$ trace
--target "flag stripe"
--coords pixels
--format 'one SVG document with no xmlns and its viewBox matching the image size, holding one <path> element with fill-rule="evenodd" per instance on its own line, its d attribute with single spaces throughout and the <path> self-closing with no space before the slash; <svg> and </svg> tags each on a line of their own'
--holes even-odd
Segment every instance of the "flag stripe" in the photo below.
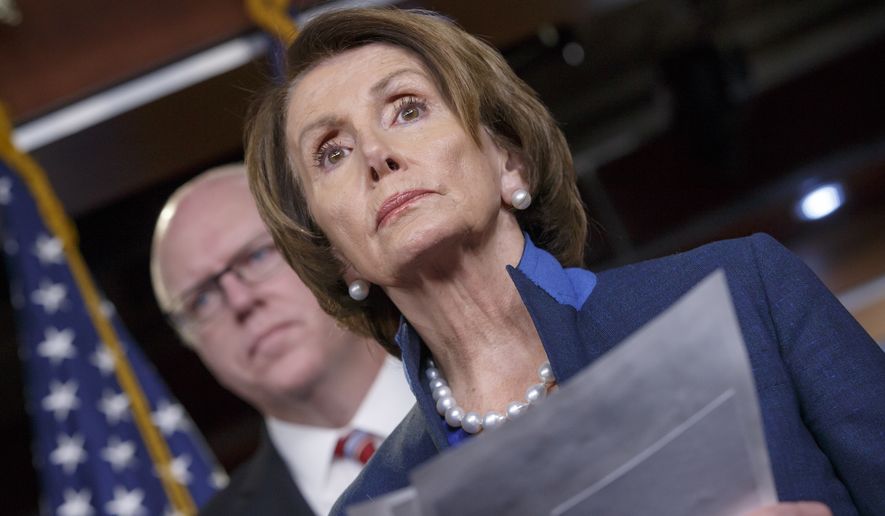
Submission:
<svg viewBox="0 0 885 516">
<path fill-rule="evenodd" d="M 171 477 L 170 470 L 171 456 L 166 442 L 152 423 L 148 404 L 111 324 L 100 309 L 100 297 L 76 245 L 76 234 L 70 221 L 66 216 L 40 167 L 30 157 L 16 149 L 12 143 L 11 124 L 4 107 L 0 104 L 0 156 L 23 180 L 34 197 L 41 217 L 52 233 L 62 240 L 64 252 L 78 288 L 87 308 L 91 320 L 98 334 L 114 355 L 116 376 L 121 387 L 129 397 L 138 430 L 154 463 L 158 465 L 162 486 L 174 508 L 186 514 L 196 514 L 196 507 L 189 491 Z"/>
</svg>

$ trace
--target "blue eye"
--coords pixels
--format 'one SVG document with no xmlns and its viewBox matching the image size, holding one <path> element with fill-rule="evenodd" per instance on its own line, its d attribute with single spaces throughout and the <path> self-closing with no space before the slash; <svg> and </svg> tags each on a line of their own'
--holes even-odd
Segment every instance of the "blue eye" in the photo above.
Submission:
<svg viewBox="0 0 885 516">
<path fill-rule="evenodd" d="M 259 262 L 263 261 L 267 259 L 271 251 L 268 247 L 263 247 L 254 251 L 248 255 L 248 262 Z"/>
<path fill-rule="evenodd" d="M 275 268 L 280 261 L 278 252 L 272 243 L 260 247 L 243 256 L 234 266 L 235 271 L 239 274 L 241 278 L 249 282 L 254 282 L 259 280 L 266 274 Z"/>
<path fill-rule="evenodd" d="M 212 288 L 205 288 L 195 293 L 188 301 L 185 308 L 187 313 L 188 313 L 192 316 L 199 318 L 212 311 L 218 300 L 218 293 L 216 289 Z"/>
</svg>

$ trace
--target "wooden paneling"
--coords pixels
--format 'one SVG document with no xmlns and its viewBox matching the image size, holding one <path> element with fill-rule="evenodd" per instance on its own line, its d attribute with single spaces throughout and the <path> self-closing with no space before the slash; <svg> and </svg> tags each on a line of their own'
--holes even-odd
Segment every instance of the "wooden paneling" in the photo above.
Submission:
<svg viewBox="0 0 885 516">
<path fill-rule="evenodd" d="M 58 195 L 69 214 L 76 216 L 109 204 L 174 177 L 180 177 L 221 159 L 237 159 L 241 156 L 243 119 L 251 96 L 263 84 L 266 71 L 258 64 L 250 64 L 176 93 L 36 150 L 32 153 L 45 169 Z"/>
<path fill-rule="evenodd" d="M 21 22 L 17 26 L 0 25 L 0 99 L 7 104 L 14 120 L 20 122 L 74 100 L 96 92 L 229 38 L 253 27 L 243 8 L 243 0 L 191 0 L 185 1 L 163 0 L 91 0 L 69 1 L 45 0 L 19 0 L 17 4 L 22 15 Z"/>
</svg>

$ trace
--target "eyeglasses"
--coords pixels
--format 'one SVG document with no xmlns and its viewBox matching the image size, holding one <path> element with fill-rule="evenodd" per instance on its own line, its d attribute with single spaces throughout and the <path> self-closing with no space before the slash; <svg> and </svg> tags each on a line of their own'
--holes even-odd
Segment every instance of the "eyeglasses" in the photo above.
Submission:
<svg viewBox="0 0 885 516">
<path fill-rule="evenodd" d="M 185 331 L 195 329 L 217 317 L 223 309 L 229 306 L 226 292 L 221 283 L 221 279 L 229 273 L 234 274 L 240 281 L 253 286 L 268 278 L 283 262 L 281 255 L 267 235 L 262 235 L 249 243 L 231 259 L 225 267 L 181 295 L 177 302 L 172 302 L 172 308 L 167 314 L 174 325 Z"/>
</svg>

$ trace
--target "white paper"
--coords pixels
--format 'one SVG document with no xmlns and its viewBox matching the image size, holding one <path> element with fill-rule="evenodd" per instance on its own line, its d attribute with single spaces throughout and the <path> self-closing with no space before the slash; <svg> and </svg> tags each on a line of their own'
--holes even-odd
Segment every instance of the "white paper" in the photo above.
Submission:
<svg viewBox="0 0 885 516">
<path fill-rule="evenodd" d="M 418 505 L 416 489 L 409 487 L 389 493 L 370 502 L 351 506 L 347 511 L 348 516 L 409 516 L 420 515 L 420 509 Z"/>
</svg>

